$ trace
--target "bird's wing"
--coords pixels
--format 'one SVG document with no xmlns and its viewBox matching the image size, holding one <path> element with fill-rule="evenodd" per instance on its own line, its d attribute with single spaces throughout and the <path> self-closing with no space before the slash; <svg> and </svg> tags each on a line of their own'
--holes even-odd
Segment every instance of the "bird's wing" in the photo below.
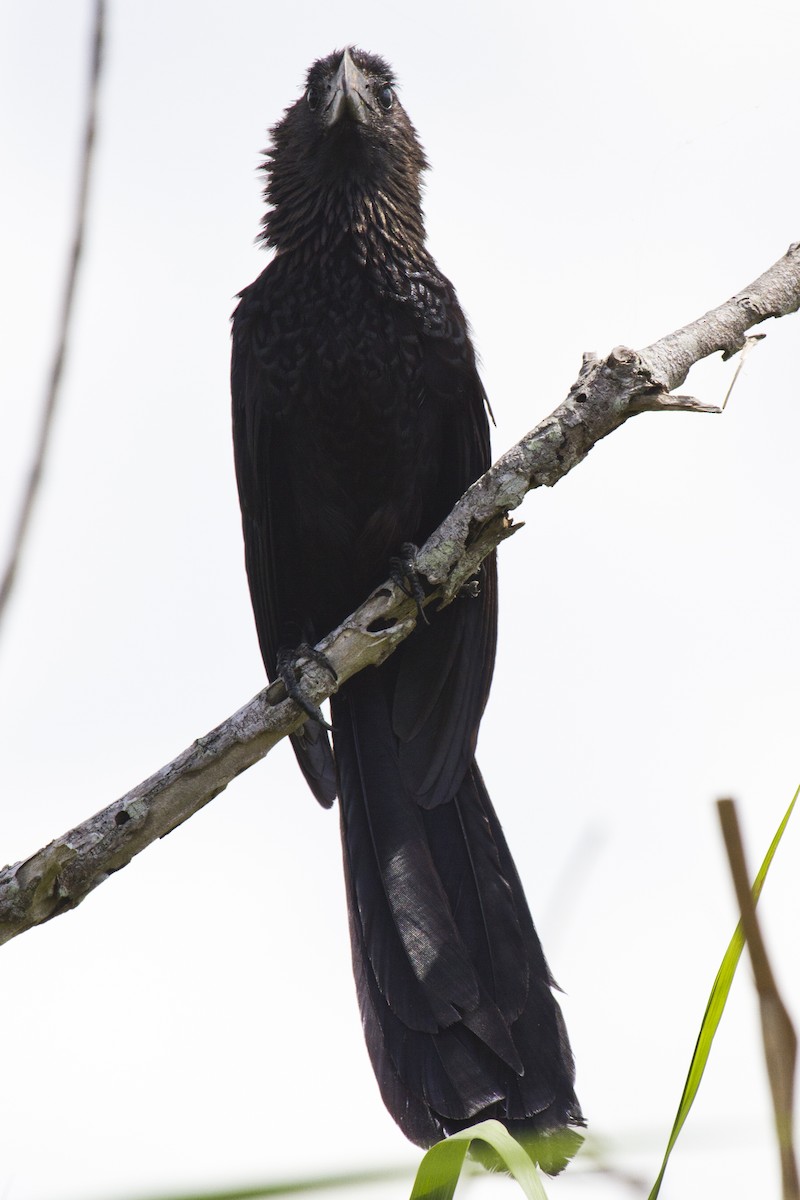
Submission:
<svg viewBox="0 0 800 1200">
<path fill-rule="evenodd" d="M 281 623 L 285 620 L 281 594 L 281 563 L 284 572 L 298 551 L 293 542 L 293 529 L 287 503 L 290 492 L 286 475 L 290 461 L 280 446 L 280 423 L 274 419 L 281 399 L 273 395 L 258 359 L 259 321 L 251 319 L 250 306 L 259 307 L 246 290 L 234 315 L 231 378 L 234 458 L 242 515 L 246 567 L 260 648 L 269 679 L 276 677 L 277 656 L 286 635 Z M 310 719 L 291 739 L 299 764 L 317 800 L 328 808 L 336 797 L 335 769 L 327 733 L 318 723 Z M 305 633 L 298 629 L 295 643 L 301 641 Z"/>
<path fill-rule="evenodd" d="M 404 780 L 423 807 L 433 807 L 452 798 L 473 758 L 479 722 L 488 696 L 495 654 L 497 615 L 496 564 L 494 554 L 482 564 L 479 574 L 479 595 L 459 597 L 445 610 L 432 614 L 430 626 L 421 626 L 397 651 L 392 719 L 399 742 L 400 765 Z M 490 459 L 486 398 L 477 370 L 465 320 L 453 296 L 449 336 L 426 339 L 425 390 L 424 403 L 430 403 L 442 413 L 440 469 L 435 492 L 427 506 L 422 533 L 425 537 L 439 524 L 468 486 L 488 468 Z"/>
</svg>

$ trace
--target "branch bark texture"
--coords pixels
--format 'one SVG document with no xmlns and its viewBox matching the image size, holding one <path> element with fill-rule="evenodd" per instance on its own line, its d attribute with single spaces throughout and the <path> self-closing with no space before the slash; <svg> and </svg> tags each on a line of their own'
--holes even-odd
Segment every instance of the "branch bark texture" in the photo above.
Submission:
<svg viewBox="0 0 800 1200">
<path fill-rule="evenodd" d="M 427 603 L 445 604 L 452 600 L 485 556 L 516 529 L 508 515 L 534 487 L 552 486 L 586 457 L 591 448 L 632 416 L 645 411 L 719 412 L 691 397 L 674 394 L 693 364 L 719 350 L 726 359 L 743 348 L 748 330 L 767 319 L 786 315 L 800 308 L 800 242 L 752 284 L 720 306 L 641 351 L 618 346 L 605 360 L 585 355 L 581 373 L 562 404 L 509 451 L 469 489 L 418 554 L 417 569 L 431 585 Z M 265 756 L 276 743 L 299 726 L 305 718 L 278 682 L 261 692 L 244 707 L 126 795 L 24 861 L 0 870 L 0 943 L 79 904 L 91 890 L 156 839 L 173 830 L 222 791 L 234 777 Z M 311 661 L 302 675 L 309 699 L 319 704 L 359 669 L 382 662 L 416 626 L 416 605 L 391 581 L 378 588 L 352 616 L 319 644 L 338 674 L 338 683 Z"/>
</svg>

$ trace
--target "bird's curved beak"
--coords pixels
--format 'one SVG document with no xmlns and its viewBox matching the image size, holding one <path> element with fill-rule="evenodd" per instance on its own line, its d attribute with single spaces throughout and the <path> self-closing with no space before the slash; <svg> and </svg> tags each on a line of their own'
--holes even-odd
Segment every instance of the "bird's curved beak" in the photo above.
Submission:
<svg viewBox="0 0 800 1200">
<path fill-rule="evenodd" d="M 352 59 L 349 48 L 345 48 L 339 68 L 330 85 L 330 98 L 326 107 L 324 117 L 326 126 L 332 126 L 345 116 L 360 123 L 365 121 L 369 107 L 367 98 L 369 94 L 369 83 Z"/>
</svg>

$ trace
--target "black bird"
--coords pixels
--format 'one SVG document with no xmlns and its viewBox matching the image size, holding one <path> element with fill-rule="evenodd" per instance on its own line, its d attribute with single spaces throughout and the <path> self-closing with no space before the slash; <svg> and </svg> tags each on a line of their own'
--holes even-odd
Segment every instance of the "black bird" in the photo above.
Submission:
<svg viewBox="0 0 800 1200">
<path fill-rule="evenodd" d="M 267 156 L 263 240 L 276 254 L 258 279 L 242 292 L 233 319 L 232 397 L 235 458 L 243 521 L 246 564 L 261 650 L 269 677 L 287 673 L 286 656 L 301 643 L 313 644 L 345 618 L 388 575 L 390 562 L 404 543 L 422 543 L 490 462 L 486 400 L 465 318 L 454 291 L 426 249 L 420 183 L 427 162 L 386 61 L 352 47 L 312 64 L 303 94 L 274 126 Z M 573 1088 L 573 1059 L 550 975 L 509 850 L 475 761 L 475 743 L 492 676 L 496 636 L 496 575 L 493 557 L 481 567 L 479 596 L 463 596 L 416 630 L 383 665 L 355 675 L 332 699 L 333 754 L 323 724 L 311 718 L 292 741 L 301 767 L 319 803 L 330 807 L 338 791 L 355 978 L 367 1044 L 384 1101 L 407 1137 L 423 1147 L 482 1118 L 497 1117 L 517 1136 L 532 1135 L 530 1153 L 549 1170 L 561 1169 L 581 1139 L 570 1127 L 584 1123 Z"/>
</svg>

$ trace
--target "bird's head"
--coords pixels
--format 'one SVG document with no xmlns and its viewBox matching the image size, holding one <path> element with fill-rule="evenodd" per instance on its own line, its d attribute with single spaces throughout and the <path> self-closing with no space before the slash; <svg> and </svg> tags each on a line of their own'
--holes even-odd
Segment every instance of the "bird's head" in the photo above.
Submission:
<svg viewBox="0 0 800 1200">
<path fill-rule="evenodd" d="M 271 208 L 264 220 L 264 241 L 282 250 L 314 236 L 314 229 L 339 234 L 349 228 L 358 231 L 365 221 L 387 219 L 398 226 L 398 233 L 423 239 L 419 178 L 427 165 L 418 137 L 398 98 L 393 72 L 384 60 L 351 46 L 315 62 L 308 71 L 304 92 L 271 130 L 272 142 L 263 168 L 268 176 L 264 196 Z"/>
</svg>

